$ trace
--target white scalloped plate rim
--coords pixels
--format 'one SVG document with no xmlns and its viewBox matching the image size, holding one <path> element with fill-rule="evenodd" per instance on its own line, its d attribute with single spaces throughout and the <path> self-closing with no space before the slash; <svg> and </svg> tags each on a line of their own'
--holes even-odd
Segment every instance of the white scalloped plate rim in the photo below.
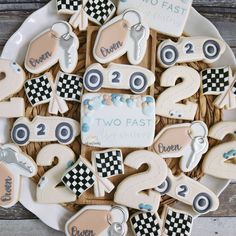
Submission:
<svg viewBox="0 0 236 236">
<path fill-rule="evenodd" d="M 56 0 L 51 0 L 47 5 L 36 11 L 27 18 L 22 25 L 11 37 L 6 44 L 0 57 L 13 60 L 22 65 L 24 60 L 28 44 L 34 37 L 44 30 L 50 27 L 54 23 L 60 20 L 67 20 L 67 16 L 58 15 L 56 11 Z M 35 201 L 36 184 L 28 178 L 22 178 L 22 185 L 20 201 L 23 206 L 36 215 L 40 220 L 53 229 L 60 231 L 64 231 L 65 223 L 73 214 L 59 204 L 40 204 Z M 215 26 L 207 19 L 201 15 L 193 8 L 192 7 L 190 13 L 184 32 L 186 35 L 197 36 L 207 36 L 222 39 L 221 35 Z M 219 196 L 228 185 L 230 181 L 223 180 L 204 175 L 205 176 L 199 181 L 208 187 Z M 217 67 L 228 65 L 232 66 L 232 70 L 236 70 L 236 60 L 234 54 L 228 45 L 225 54 L 215 63 L 211 65 Z M 236 109 L 223 113 L 224 120 L 236 120 Z M 194 217 L 198 217 L 198 215 L 185 205 L 179 202 L 178 202 L 173 205 L 177 208 L 191 212 Z M 33 26 L 37 24 L 37 28 Z"/>
</svg>

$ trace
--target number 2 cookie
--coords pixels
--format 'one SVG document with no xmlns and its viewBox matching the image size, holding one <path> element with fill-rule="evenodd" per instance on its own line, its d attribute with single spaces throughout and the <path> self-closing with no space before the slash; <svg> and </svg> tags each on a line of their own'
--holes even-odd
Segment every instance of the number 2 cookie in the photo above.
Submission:
<svg viewBox="0 0 236 236">
<path fill-rule="evenodd" d="M 24 99 L 19 97 L 11 97 L 14 94 L 20 91 L 22 88 L 24 84 L 25 78 L 25 73 L 23 69 L 15 62 L 9 60 L 3 59 L 0 58 L 0 92 L 0 117 L 5 118 L 14 118 L 24 116 L 25 112 L 25 106 Z M 10 97 L 10 101 L 2 101 L 9 98 Z"/>
</svg>

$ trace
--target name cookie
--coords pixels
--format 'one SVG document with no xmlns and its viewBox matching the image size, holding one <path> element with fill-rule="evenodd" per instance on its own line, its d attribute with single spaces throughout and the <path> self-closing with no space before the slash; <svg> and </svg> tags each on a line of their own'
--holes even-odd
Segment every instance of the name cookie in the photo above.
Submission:
<svg viewBox="0 0 236 236">
<path fill-rule="evenodd" d="M 24 70 L 15 62 L 9 60 L 3 59 L 0 58 L 0 80 L 1 78 L 0 85 L 0 117 L 5 118 L 14 118 L 24 116 L 25 112 L 25 106 L 24 99 L 22 98 L 11 98 L 10 101 L 2 101 L 6 99 L 7 99 L 13 95 L 21 90 L 24 84 L 25 78 L 26 78 Z"/>
<path fill-rule="evenodd" d="M 72 31 L 71 25 L 64 21 L 56 23 L 49 29 L 48 29 L 32 40 L 30 44 L 26 55 L 25 62 L 25 68 L 30 72 L 34 74 L 38 74 L 45 71 L 54 65 L 59 61 L 61 70 L 67 73 L 71 73 L 75 68 L 77 64 L 78 56 L 79 41 L 76 35 Z"/>
<path fill-rule="evenodd" d="M 80 30 L 86 30 L 88 26 L 88 20 L 89 20 L 99 25 L 101 25 L 108 21 L 114 14 L 116 10 L 116 8 L 113 2 L 109 0 L 75 0 L 71 1 L 63 0 L 57 0 L 57 9 L 59 14 L 68 14 L 73 16 L 70 19 L 69 23 L 75 28 L 79 27 Z"/>
<path fill-rule="evenodd" d="M 206 187 L 195 180 L 183 174 L 183 173 L 178 176 L 173 175 L 170 169 L 169 169 L 167 178 L 162 184 L 155 188 L 157 192 L 163 195 L 167 194 L 167 195 L 172 197 L 188 205 L 192 206 L 193 210 L 198 213 L 202 214 L 206 214 L 210 211 L 216 211 L 219 206 L 219 200 L 217 196 L 210 190 Z"/>
<path fill-rule="evenodd" d="M 204 173 L 217 178 L 232 180 L 236 179 L 235 167 L 236 147 L 235 133 L 236 131 L 236 122 L 220 122 L 216 124 L 210 129 L 209 136 L 214 139 L 222 141 L 226 136 L 230 134 L 233 138 L 228 141 L 229 142 L 224 142 L 212 148 L 207 154 L 204 159 L 202 168 Z"/>
<path fill-rule="evenodd" d="M 5 163 L 0 163 L 0 206 L 4 208 L 9 208 L 13 206 L 18 202 L 20 190 L 20 183 L 21 177 L 8 168 Z"/>
<path fill-rule="evenodd" d="M 186 22 L 192 5 L 192 0 L 185 1 L 177 0 L 170 0 L 166 1 L 162 0 L 161 1 L 153 0 L 131 0 L 127 1 L 119 1 L 117 13 L 119 14 L 128 9 L 132 9 L 139 10 L 145 18 L 149 27 L 163 34 L 169 35 L 171 36 L 178 37 L 182 35 L 184 28 Z"/>
<path fill-rule="evenodd" d="M 98 205 L 93 206 L 86 206 L 72 217 L 72 218 L 68 220 L 65 227 L 65 231 L 67 236 L 80 235 L 87 235 L 91 236 L 98 235 L 102 236 L 113 235 L 126 235 L 128 230 L 127 223 L 129 217 L 129 213 L 127 208 L 119 205 L 115 206 L 103 205 L 105 206 Z"/>
<path fill-rule="evenodd" d="M 142 67 L 126 65 L 117 64 L 111 63 L 107 68 L 101 67 L 103 66 L 97 63 L 90 66 L 87 69 L 84 75 L 83 82 L 85 89 L 91 92 L 98 92 L 101 88 L 122 89 L 127 89 L 131 90 L 134 94 L 140 94 L 146 91 L 148 87 L 154 84 L 155 80 L 155 75 L 150 71 Z"/>
<path fill-rule="evenodd" d="M 167 68 L 173 66 L 177 63 L 182 63 L 199 61 L 203 60 L 206 63 L 212 63 L 218 60 L 223 53 L 226 49 L 226 44 L 222 41 L 214 38 L 196 37 L 181 37 L 177 43 L 176 43 L 169 39 L 162 42 L 159 46 L 157 52 L 157 56 L 158 60 L 162 67 Z"/>
<path fill-rule="evenodd" d="M 189 98 L 195 94 L 199 90 L 200 86 L 201 80 L 199 73 L 194 69 L 190 67 L 184 66 L 175 66 L 166 70 L 161 76 L 160 82 L 160 86 L 165 87 L 170 87 L 160 94 L 156 101 L 156 113 L 157 115 L 169 118 L 185 120 L 194 120 L 197 111 L 198 105 L 197 103 L 187 100 L 187 102 L 180 102 Z M 176 83 L 180 77 L 182 79 L 181 83 L 176 84 Z"/>
<path fill-rule="evenodd" d="M 191 123 L 181 124 L 167 126 L 160 131 L 156 137 L 154 141 L 153 147 L 155 151 L 159 155 L 164 158 L 177 158 L 181 157 L 180 163 L 180 167 L 183 172 L 188 172 L 193 170 L 199 163 L 201 159 L 203 154 L 207 152 L 209 145 L 207 135 L 208 137 L 208 128 L 204 122 L 200 121 L 196 121 Z"/>
<path fill-rule="evenodd" d="M 134 10 L 127 10 L 121 15 L 117 16 L 100 28 L 96 39 L 93 51 L 94 58 L 101 63 L 108 63 L 118 58 L 127 53 L 128 59 L 130 63 L 135 65 L 141 62 L 145 54 L 147 46 L 147 41 L 149 37 L 150 31 L 138 12 Z"/>
<path fill-rule="evenodd" d="M 5 208 L 9 208 L 13 206 L 18 202 L 19 198 L 20 191 L 21 185 L 21 176 L 28 177 L 32 177 L 37 174 L 37 166 L 33 159 L 26 154 L 22 152 L 20 148 L 13 144 L 6 144 L 0 146 L 0 171 L 1 175 L 0 186 L 0 206 Z"/>
<path fill-rule="evenodd" d="M 202 93 L 205 95 L 216 95 L 217 97 L 214 102 L 214 105 L 220 109 L 232 109 L 236 108 L 236 74 L 233 75 L 232 69 L 229 67 L 222 67 L 220 68 L 209 68 L 201 72 L 202 84 Z"/>
<path fill-rule="evenodd" d="M 72 74 L 67 74 L 60 71 L 57 74 L 55 82 L 53 82 L 53 78 L 52 74 L 48 72 L 43 75 L 26 81 L 24 86 L 26 95 L 27 95 L 29 101 L 33 107 L 37 106 L 41 104 L 49 103 L 48 110 L 49 113 L 57 115 L 59 111 L 62 114 L 68 111 L 69 109 L 65 101 L 71 101 L 80 102 L 83 89 L 82 83 L 82 79 L 80 76 Z"/>
<path fill-rule="evenodd" d="M 78 122 L 72 119 L 68 118 L 58 117 L 54 116 L 50 117 L 37 116 L 31 121 L 25 117 L 19 118 L 15 121 L 11 133 L 12 140 L 18 145 L 23 146 L 28 144 L 31 142 L 42 142 L 57 141 L 62 144 L 66 145 L 72 143 L 79 134 L 80 132 L 80 127 Z"/>
<path fill-rule="evenodd" d="M 153 143 L 155 127 L 155 105 L 154 98 L 150 96 L 129 95 L 121 94 L 109 94 L 89 93 L 83 95 L 82 99 L 81 114 L 81 133 L 82 143 L 89 146 L 102 147 L 148 147 Z"/>
</svg>

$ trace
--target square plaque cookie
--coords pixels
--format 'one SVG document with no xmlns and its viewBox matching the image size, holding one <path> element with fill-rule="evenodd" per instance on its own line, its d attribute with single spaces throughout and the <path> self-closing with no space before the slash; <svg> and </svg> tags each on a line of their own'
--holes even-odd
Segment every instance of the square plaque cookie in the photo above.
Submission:
<svg viewBox="0 0 236 236">
<path fill-rule="evenodd" d="M 120 14 L 126 10 L 129 9 L 139 10 L 143 15 L 149 27 L 161 33 L 172 36 L 177 37 L 181 36 L 183 32 L 190 10 L 192 4 L 192 0 L 120 0 L 118 7 L 118 14 Z"/>
<path fill-rule="evenodd" d="M 106 147 L 122 147 L 139 148 L 148 147 L 152 145 L 154 139 L 155 123 L 155 99 L 151 96 L 129 95 L 122 94 L 88 93 L 82 96 L 81 117 L 81 131 L 82 143 L 89 146 L 105 148 Z"/>
</svg>

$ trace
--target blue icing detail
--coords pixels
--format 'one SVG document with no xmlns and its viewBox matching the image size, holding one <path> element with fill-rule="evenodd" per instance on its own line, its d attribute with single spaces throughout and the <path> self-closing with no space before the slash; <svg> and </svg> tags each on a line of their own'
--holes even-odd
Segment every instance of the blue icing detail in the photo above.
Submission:
<svg viewBox="0 0 236 236">
<path fill-rule="evenodd" d="M 93 105 L 94 109 L 100 108 L 102 105 L 102 101 L 103 101 L 102 97 L 96 97 L 93 101 Z"/>
<path fill-rule="evenodd" d="M 145 115 L 149 115 L 153 114 L 154 110 L 154 107 L 149 105 L 144 107 L 143 108 L 143 112 Z"/>
<path fill-rule="evenodd" d="M 111 98 L 114 99 L 118 98 L 116 97 L 121 97 L 123 95 L 117 94 L 111 94 Z"/>
<path fill-rule="evenodd" d="M 147 97 L 146 98 L 146 102 L 149 103 L 153 103 L 154 101 L 153 97 L 149 97 L 151 96 Z"/>
<path fill-rule="evenodd" d="M 126 99 L 126 104 L 127 102 L 128 107 L 133 107 L 134 106 L 134 102 L 131 98 L 127 98 L 129 99 Z"/>
<path fill-rule="evenodd" d="M 120 101 L 124 103 L 125 101 L 125 97 L 123 96 L 121 96 Z"/>
<path fill-rule="evenodd" d="M 226 159 L 228 159 L 232 157 L 235 157 L 236 155 L 236 150 L 230 150 L 229 152 L 225 153 L 224 153 L 223 157 Z"/>
<path fill-rule="evenodd" d="M 74 162 L 71 160 L 67 162 L 67 168 L 69 168 L 73 166 Z"/>
<path fill-rule="evenodd" d="M 148 204 L 141 203 L 140 205 L 139 203 L 139 209 L 141 210 L 148 211 L 152 211 L 153 210 L 153 206 Z"/>
<path fill-rule="evenodd" d="M 122 103 L 119 96 L 116 97 L 116 98 L 112 100 L 115 106 L 119 106 L 123 104 Z"/>
<path fill-rule="evenodd" d="M 85 99 L 83 102 L 84 105 L 88 105 L 89 103 L 89 99 Z"/>
<path fill-rule="evenodd" d="M 88 109 L 91 110 L 95 109 L 94 108 L 92 105 L 88 105 Z"/>
<path fill-rule="evenodd" d="M 102 100 L 102 104 L 105 105 L 106 105 L 106 100 Z"/>
<path fill-rule="evenodd" d="M 114 93 L 110 95 L 113 97 L 116 97 L 120 95 L 116 93 Z"/>
<path fill-rule="evenodd" d="M 82 126 L 82 132 L 86 133 L 87 132 L 89 131 L 89 125 L 87 123 L 83 123 Z"/>
</svg>

